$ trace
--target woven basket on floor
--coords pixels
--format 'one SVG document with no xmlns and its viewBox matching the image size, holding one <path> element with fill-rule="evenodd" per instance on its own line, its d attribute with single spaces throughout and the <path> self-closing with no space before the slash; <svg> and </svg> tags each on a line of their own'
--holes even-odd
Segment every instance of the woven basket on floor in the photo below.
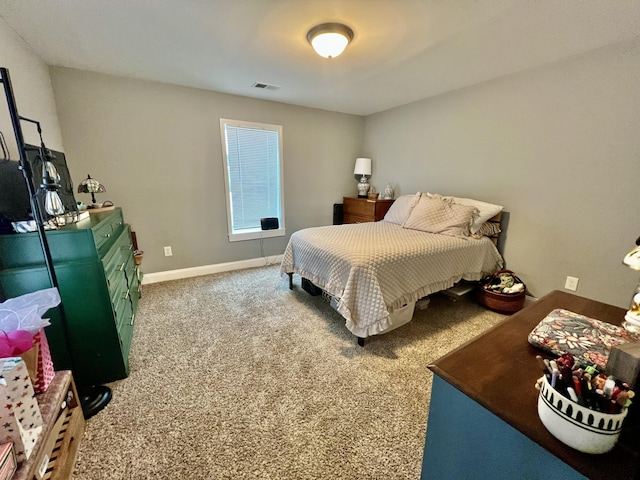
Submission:
<svg viewBox="0 0 640 480">
<path fill-rule="evenodd" d="M 524 291 L 512 294 L 505 294 L 487 290 L 483 286 L 487 284 L 491 277 L 485 279 L 476 291 L 476 298 L 479 303 L 496 312 L 509 314 L 517 312 L 523 308 L 525 299 L 525 293 Z M 516 282 L 525 284 L 511 271 L 507 270 L 501 270 L 492 276 L 496 276 L 502 273 L 509 273 L 513 275 Z"/>
</svg>

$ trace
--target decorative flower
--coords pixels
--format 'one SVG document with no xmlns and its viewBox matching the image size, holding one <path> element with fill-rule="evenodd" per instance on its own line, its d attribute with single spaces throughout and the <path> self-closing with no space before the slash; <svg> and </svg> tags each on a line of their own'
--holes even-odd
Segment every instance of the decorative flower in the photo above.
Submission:
<svg viewBox="0 0 640 480">
<path fill-rule="evenodd" d="M 558 343 L 567 345 L 570 349 L 576 349 L 580 347 L 593 346 L 596 344 L 589 338 L 584 336 L 577 337 L 574 333 L 564 331 L 558 331 L 556 334 L 558 338 Z"/>
</svg>

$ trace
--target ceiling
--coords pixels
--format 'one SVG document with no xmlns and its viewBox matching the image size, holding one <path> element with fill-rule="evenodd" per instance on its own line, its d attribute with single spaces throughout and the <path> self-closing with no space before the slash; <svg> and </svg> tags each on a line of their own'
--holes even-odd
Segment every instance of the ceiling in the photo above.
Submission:
<svg viewBox="0 0 640 480">
<path fill-rule="evenodd" d="M 623 42 L 640 35 L 640 0 L 198 0 L 0 0 L 0 15 L 47 64 L 156 81 L 359 115 L 366 115 L 548 63 L 614 43 Z M 355 38 L 340 57 L 326 60 L 316 54 L 306 40 L 307 30 L 321 22 L 343 22 L 353 29 Z M 258 89 L 251 86 L 257 82 L 281 87 L 276 89 Z"/>
</svg>

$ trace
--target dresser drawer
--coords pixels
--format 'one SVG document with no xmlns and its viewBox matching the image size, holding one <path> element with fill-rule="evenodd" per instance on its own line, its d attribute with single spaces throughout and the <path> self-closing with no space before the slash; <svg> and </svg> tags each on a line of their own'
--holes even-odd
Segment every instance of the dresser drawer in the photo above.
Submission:
<svg viewBox="0 0 640 480">
<path fill-rule="evenodd" d="M 116 321 L 116 325 L 119 330 L 120 324 L 125 320 L 125 312 L 126 304 L 130 303 L 128 300 L 129 293 L 127 284 L 123 274 L 115 284 L 111 293 L 111 301 Z"/>
<path fill-rule="evenodd" d="M 343 224 L 354 223 L 372 222 L 382 220 L 395 200 L 370 200 L 365 198 L 343 197 Z"/>
<path fill-rule="evenodd" d="M 128 225 L 121 233 L 102 259 L 108 286 L 110 291 L 112 290 L 115 282 L 117 282 L 120 277 L 124 277 L 124 272 L 127 262 L 127 252 L 129 251 L 130 239 Z"/>
<path fill-rule="evenodd" d="M 134 312 L 136 313 L 139 300 L 141 297 L 141 283 L 137 275 L 137 271 L 136 272 L 136 276 L 130 284 L 129 287 L 130 292 L 130 296 L 132 303 Z M 137 270 L 137 265 L 135 269 Z"/>
<path fill-rule="evenodd" d="M 135 311 L 131 296 L 132 293 L 129 288 L 120 298 L 121 300 L 121 309 L 118 313 L 118 320 L 117 327 L 119 340 L 123 357 L 126 363 L 126 367 L 128 370 L 128 358 L 133 332 L 135 316 Z"/>
<path fill-rule="evenodd" d="M 96 226 L 92 228 L 95 244 L 98 250 L 101 254 L 109 247 L 114 237 L 120 233 L 124 223 L 124 221 L 121 210 L 116 210 L 114 213 L 106 218 Z"/>
<path fill-rule="evenodd" d="M 120 270 L 122 263 L 112 270 L 109 275 L 106 276 L 107 282 L 108 291 L 113 303 L 113 297 L 115 294 L 116 289 L 121 283 L 126 285 L 126 279 L 124 274 L 122 270 Z"/>
<path fill-rule="evenodd" d="M 373 216 L 375 215 L 376 202 L 365 199 L 343 198 L 343 212 L 345 216 L 348 215 Z"/>
<path fill-rule="evenodd" d="M 122 354 L 127 370 L 129 369 L 128 359 L 133 333 L 135 316 L 135 312 L 129 310 L 125 317 L 125 320 L 118 330 Z"/>
</svg>

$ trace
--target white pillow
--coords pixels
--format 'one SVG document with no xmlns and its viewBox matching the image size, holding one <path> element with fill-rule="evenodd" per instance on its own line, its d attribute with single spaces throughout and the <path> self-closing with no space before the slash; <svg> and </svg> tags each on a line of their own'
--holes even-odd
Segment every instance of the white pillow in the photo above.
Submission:
<svg viewBox="0 0 640 480">
<path fill-rule="evenodd" d="M 456 204 L 476 207 L 478 209 L 479 213 L 471 226 L 471 233 L 475 234 L 485 222 L 503 210 L 503 206 L 493 204 L 472 199 L 457 197 L 451 197 Z"/>
<path fill-rule="evenodd" d="M 384 216 L 383 220 L 392 223 L 402 225 L 413 209 L 420 197 L 421 193 L 419 192 L 413 195 L 403 195 L 397 198 Z"/>
<path fill-rule="evenodd" d="M 444 197 L 437 195 L 427 194 L 429 195 L 422 195 L 416 205 L 403 225 L 404 228 L 447 235 L 460 236 L 469 236 L 470 232 L 470 227 L 478 211 L 476 207 L 472 206 L 467 206 L 455 203 L 451 198 Z"/>
</svg>

